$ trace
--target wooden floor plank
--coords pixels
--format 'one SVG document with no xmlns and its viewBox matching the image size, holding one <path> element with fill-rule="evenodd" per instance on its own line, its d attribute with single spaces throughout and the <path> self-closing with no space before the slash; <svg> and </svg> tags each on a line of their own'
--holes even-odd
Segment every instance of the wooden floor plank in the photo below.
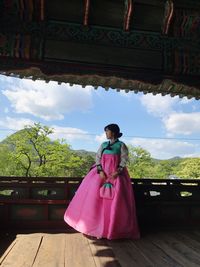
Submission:
<svg viewBox="0 0 200 267">
<path fill-rule="evenodd" d="M 139 250 L 149 259 L 154 267 L 183 267 L 180 264 L 168 255 L 161 249 L 151 242 L 145 237 L 144 237 L 139 240 L 133 242 Z"/>
<path fill-rule="evenodd" d="M 0 258 L 0 266 L 13 248 L 17 242 L 17 238 L 15 238 L 4 252 Z"/>
<path fill-rule="evenodd" d="M 15 244 L 3 260 L 1 264 L 1 267 L 31 267 L 37 253 L 38 249 L 40 245 L 41 239 L 42 238 L 41 234 L 31 234 L 26 236 L 22 235 L 18 235 L 16 239 L 16 243 Z"/>
<path fill-rule="evenodd" d="M 50 234 L 41 233 L 18 235 L 13 237 L 13 241 L 0 259 L 0 267 L 87 267 L 173 267 L 200 267 L 200 231 L 172 231 L 168 232 L 146 234 L 139 240 L 119 240 L 111 241 L 104 239 L 99 240 L 85 236 L 80 233 L 68 233 Z"/>
<path fill-rule="evenodd" d="M 199 256 L 200 254 L 200 236 L 198 236 L 194 234 L 190 231 L 191 232 L 186 231 L 182 232 L 178 232 L 172 235 L 176 237 L 176 239 L 183 243 L 187 246 L 190 247 L 190 248 L 198 253 Z"/>
<path fill-rule="evenodd" d="M 200 241 L 200 231 L 195 230 L 193 231 L 189 231 L 189 234 L 193 235 L 194 239 L 198 241 L 199 243 Z"/>
<path fill-rule="evenodd" d="M 88 238 L 88 242 L 90 246 L 92 254 L 94 258 L 95 264 L 96 267 L 122 267 L 117 259 L 116 260 L 115 254 L 114 254 L 112 249 L 108 243 L 105 239 L 102 239 Z"/>
<path fill-rule="evenodd" d="M 165 251 L 168 255 L 175 260 L 185 267 L 199 267 L 200 265 L 200 258 L 198 254 L 190 248 L 188 247 L 183 243 L 176 239 L 172 232 L 170 233 L 161 233 L 150 237 L 151 242 L 155 244 Z"/>
<path fill-rule="evenodd" d="M 41 243 L 40 248 L 35 259 L 34 263 L 32 267 L 43 267 L 41 266 L 50 267 L 63 267 L 65 266 L 64 262 L 65 244 L 65 234 L 43 234 L 43 238 Z"/>
<path fill-rule="evenodd" d="M 92 255 L 91 250 L 86 238 L 80 233 L 67 234 L 66 232 L 65 237 L 66 242 L 65 253 L 65 267 L 96 267 L 94 259 Z"/>
<path fill-rule="evenodd" d="M 133 241 L 129 240 L 123 240 L 119 241 L 108 241 L 110 247 L 113 251 L 115 255 L 116 258 L 119 262 L 122 267 L 128 267 L 132 266 L 143 267 L 153 267 L 153 265 L 147 257 L 146 259 L 146 257 L 141 250 L 136 247 Z"/>
<path fill-rule="evenodd" d="M 15 240 L 16 242 L 16 234 L 7 232 L 7 231 L 4 232 L 0 231 L 0 259 L 1 259 L 3 255 L 10 246 L 12 244 L 13 246 L 14 242 Z"/>
</svg>

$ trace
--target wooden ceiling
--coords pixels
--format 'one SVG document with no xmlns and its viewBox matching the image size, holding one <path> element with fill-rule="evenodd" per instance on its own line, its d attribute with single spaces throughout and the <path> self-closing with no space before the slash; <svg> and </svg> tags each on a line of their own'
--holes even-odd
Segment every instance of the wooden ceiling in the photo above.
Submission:
<svg viewBox="0 0 200 267">
<path fill-rule="evenodd" d="M 75 0 L 5 0 L 0 2 L 0 74 L 24 78 L 51 80 L 73 84 L 100 86 L 121 90 L 158 94 L 177 96 L 200 99 L 200 1 L 188 0 Z"/>
</svg>

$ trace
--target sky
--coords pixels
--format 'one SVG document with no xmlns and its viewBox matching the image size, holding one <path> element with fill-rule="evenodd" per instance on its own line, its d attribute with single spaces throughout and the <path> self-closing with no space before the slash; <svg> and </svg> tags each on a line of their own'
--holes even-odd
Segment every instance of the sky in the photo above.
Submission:
<svg viewBox="0 0 200 267">
<path fill-rule="evenodd" d="M 96 151 L 102 142 L 106 140 L 104 128 L 107 124 L 114 123 L 118 124 L 123 135 L 120 139 L 128 145 L 139 146 L 147 150 L 153 158 L 162 159 L 167 159 L 175 157 L 200 157 L 200 100 L 174 97 L 130 92 L 126 93 L 122 90 L 119 92 L 113 89 L 106 90 L 99 86 L 96 90 L 91 86 L 82 87 L 79 85 L 71 85 L 64 83 L 60 85 L 56 82 L 33 81 L 29 79 L 22 79 L 0 75 L 0 141 L 27 125 L 33 125 L 36 121 L 53 129 L 54 133 L 49 136 L 52 140 L 59 139 L 65 139 L 68 144 L 75 150 L 82 149 L 89 151 Z"/>
</svg>

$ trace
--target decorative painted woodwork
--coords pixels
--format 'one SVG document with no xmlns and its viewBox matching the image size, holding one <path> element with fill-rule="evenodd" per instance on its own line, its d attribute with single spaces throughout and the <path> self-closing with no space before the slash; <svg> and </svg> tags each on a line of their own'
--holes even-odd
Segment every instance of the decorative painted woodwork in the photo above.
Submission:
<svg viewBox="0 0 200 267">
<path fill-rule="evenodd" d="M 0 34 L 0 56 L 5 57 L 22 58 L 27 60 L 32 59 L 37 60 L 42 58 L 42 55 L 43 43 L 41 39 L 37 37 L 34 37 L 30 35 L 20 34 Z"/>
<path fill-rule="evenodd" d="M 14 0 L 5 0 L 0 3 L 0 73 L 4 75 L 11 75 L 22 78 L 32 77 L 33 80 L 42 79 L 47 81 L 54 80 L 60 82 L 77 83 L 83 86 L 88 85 L 98 86 L 120 90 L 158 94 L 165 94 L 184 96 L 199 99 L 200 95 L 199 75 L 200 69 L 199 65 L 200 45 L 200 2 L 192 0 L 126 0 L 122 1 L 104 0 L 80 0 L 69 1 L 63 0 L 30 0 L 26 1 Z"/>
<path fill-rule="evenodd" d="M 44 11 L 45 7 L 44 6 L 44 0 L 28 0 L 24 1 L 20 0 L 6 0 L 1 2 L 0 6 L 2 14 L 4 15 L 6 19 L 13 19 L 13 17 L 15 17 L 20 20 L 25 22 L 34 21 L 40 21 L 44 20 Z"/>
<path fill-rule="evenodd" d="M 40 228 L 46 228 L 67 229 L 67 225 L 63 221 L 64 212 L 69 202 L 72 198 L 83 178 L 43 177 L 38 178 L 14 177 L 0 177 L 0 229 L 13 227 L 11 229 L 19 228 L 23 229 L 27 228 L 31 229 Z M 174 228 L 179 227 L 194 227 L 200 225 L 200 180 L 185 180 L 155 179 L 132 179 L 136 202 L 139 222 L 141 229 L 157 227 Z M 14 195 L 10 192 L 16 192 Z"/>
</svg>

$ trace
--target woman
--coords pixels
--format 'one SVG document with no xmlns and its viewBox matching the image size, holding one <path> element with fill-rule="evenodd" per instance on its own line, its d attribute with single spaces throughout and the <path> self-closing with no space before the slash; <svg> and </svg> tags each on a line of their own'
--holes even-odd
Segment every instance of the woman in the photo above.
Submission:
<svg viewBox="0 0 200 267">
<path fill-rule="evenodd" d="M 140 237 L 137 221 L 134 196 L 130 179 L 126 166 L 128 159 L 128 150 L 125 144 L 118 139 L 122 136 L 119 126 L 116 124 L 109 124 L 104 128 L 108 141 L 103 143 L 98 150 L 96 157 L 96 163 L 83 180 L 65 213 L 64 218 L 65 222 L 78 231 L 88 235 L 100 238 L 114 239 L 125 238 L 131 238 L 135 239 Z"/>
</svg>

